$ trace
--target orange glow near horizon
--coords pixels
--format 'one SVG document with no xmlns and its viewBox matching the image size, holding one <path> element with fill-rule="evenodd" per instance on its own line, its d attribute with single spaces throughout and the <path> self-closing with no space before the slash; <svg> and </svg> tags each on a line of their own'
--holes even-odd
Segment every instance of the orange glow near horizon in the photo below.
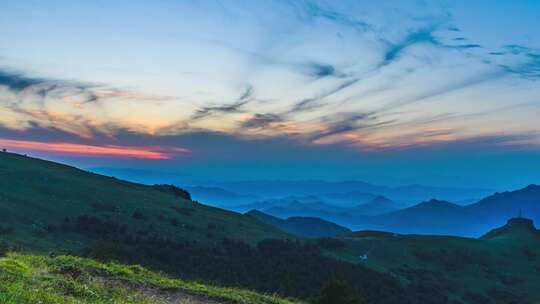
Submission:
<svg viewBox="0 0 540 304">
<path fill-rule="evenodd" d="M 69 155 L 86 156 L 101 156 L 119 158 L 129 158 L 148 159 L 159 160 L 170 159 L 179 154 L 190 153 L 188 149 L 176 147 L 164 147 L 160 146 L 148 147 L 110 146 L 112 145 L 102 146 L 68 143 L 48 143 L 35 141 L 0 139 L 0 147 L 10 149 L 20 149 Z"/>
</svg>

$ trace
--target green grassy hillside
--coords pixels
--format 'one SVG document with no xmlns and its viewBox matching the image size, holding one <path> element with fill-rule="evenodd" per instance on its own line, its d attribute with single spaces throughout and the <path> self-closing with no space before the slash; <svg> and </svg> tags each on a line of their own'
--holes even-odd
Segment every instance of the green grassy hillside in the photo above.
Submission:
<svg viewBox="0 0 540 304">
<path fill-rule="evenodd" d="M 80 256 L 100 261 L 113 261 L 124 264 L 137 264 L 188 281 L 196 281 L 214 285 L 251 290 L 288 297 L 312 300 L 318 297 L 321 290 L 331 278 L 351 283 L 353 289 L 368 304 L 391 304 L 406 296 L 398 281 L 389 276 L 359 265 L 354 265 L 325 256 L 320 252 L 325 248 L 334 246 L 333 242 L 322 242 L 297 239 L 272 227 L 259 222 L 251 217 L 203 205 L 186 199 L 188 194 L 174 188 L 141 185 L 86 172 L 72 167 L 9 153 L 0 153 L 0 254 L 11 251 L 44 256 L 55 255 Z M 35 282 L 39 291 L 56 293 L 55 286 L 48 288 L 49 278 L 55 282 L 57 273 L 39 270 L 34 273 L 45 275 L 36 280 L 22 276 L 23 281 L 14 281 L 2 294 L 9 295 L 18 288 L 22 292 Z M 84 263 L 89 260 L 76 260 Z"/>
<path fill-rule="evenodd" d="M 78 304 L 87 303 L 104 304 L 108 303 L 113 304 L 159 304 L 176 303 L 185 304 L 222 303 L 255 304 L 292 304 L 293 302 L 272 296 L 262 295 L 254 292 L 238 289 L 218 287 L 174 279 L 163 274 L 150 271 L 138 266 L 130 266 L 114 263 L 100 263 L 89 259 L 85 259 L 68 256 L 51 257 L 35 256 L 16 254 L 11 254 L 0 259 L 0 303 L 7 304 L 32 304 L 36 303 L 59 304 Z"/>
<path fill-rule="evenodd" d="M 341 239 L 346 243 L 346 248 L 334 254 L 339 258 L 364 265 L 382 272 L 387 272 L 400 279 L 409 290 L 431 294 L 430 298 L 446 299 L 448 300 L 434 303 L 540 303 L 540 266 L 540 231 L 536 230 L 530 220 L 512 219 L 506 226 L 496 229 L 479 239 L 443 236 L 402 235 L 377 232 L 355 232 Z"/>
<path fill-rule="evenodd" d="M 190 201 L 180 189 L 142 185 L 90 173 L 68 166 L 8 153 L 0 153 L 0 256 L 7 252 L 19 252 L 0 259 L 0 303 L 143 303 L 200 303 L 206 297 L 218 298 L 228 303 L 288 303 L 276 298 L 262 296 L 242 289 L 313 301 L 330 279 L 346 282 L 364 304 L 510 304 L 540 304 L 540 234 L 530 221 L 519 219 L 486 234 L 481 239 L 435 236 L 402 235 L 373 231 L 356 232 L 338 238 L 298 239 L 249 217 Z M 160 270 L 177 279 L 143 269 L 139 266 L 121 266 L 137 264 L 153 270 Z M 190 283 L 205 282 L 206 286 Z M 68 257 L 79 256 L 92 259 Z"/>
<path fill-rule="evenodd" d="M 196 241 L 200 244 L 212 243 L 225 238 L 244 240 L 251 244 L 266 238 L 285 238 L 287 235 L 271 227 L 259 223 L 253 218 L 196 203 L 157 188 L 128 182 L 83 171 L 72 167 L 10 153 L 0 153 L 0 236 L 9 234 L 10 242 L 38 252 L 79 250 L 89 245 L 93 238 L 86 238 L 67 229 L 60 229 L 62 225 L 73 224 L 78 217 L 85 216 L 111 222 L 126 228 L 128 233 L 154 233 L 166 238 Z"/>
</svg>

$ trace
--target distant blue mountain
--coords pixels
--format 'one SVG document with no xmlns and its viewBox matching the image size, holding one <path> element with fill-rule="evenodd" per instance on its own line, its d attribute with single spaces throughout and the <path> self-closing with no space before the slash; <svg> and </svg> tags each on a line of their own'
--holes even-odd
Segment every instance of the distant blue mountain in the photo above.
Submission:
<svg viewBox="0 0 540 304">
<path fill-rule="evenodd" d="M 540 186 L 531 185 L 525 188 L 510 192 L 496 193 L 469 205 L 463 206 L 445 200 L 431 199 L 407 208 L 402 205 L 382 196 L 377 197 L 368 203 L 347 208 L 342 206 L 335 206 L 321 202 L 305 202 L 293 201 L 288 204 L 258 209 L 270 215 L 282 218 L 287 218 L 293 216 L 318 217 L 355 230 L 379 230 L 405 234 L 431 234 L 479 237 L 486 231 L 505 224 L 508 219 L 521 214 L 540 223 Z"/>
<path fill-rule="evenodd" d="M 88 170 L 98 173 L 145 184 L 173 184 L 183 188 L 191 188 L 195 198 L 201 201 L 208 199 L 220 206 L 244 205 L 253 203 L 257 201 L 288 197 L 303 197 L 298 200 L 304 202 L 306 197 L 313 196 L 326 203 L 334 205 L 354 206 L 367 203 L 378 196 L 383 196 L 393 201 L 410 206 L 433 198 L 455 202 L 468 202 L 475 201 L 492 193 L 490 189 L 472 188 L 434 187 L 419 185 L 413 185 L 394 187 L 376 185 L 361 181 L 351 181 L 333 182 L 318 180 L 300 180 L 296 181 L 278 180 L 267 180 L 224 182 L 203 180 L 198 179 L 191 175 L 184 172 L 168 172 L 121 168 L 95 167 Z"/>
<path fill-rule="evenodd" d="M 376 196 L 371 200 L 364 204 L 362 204 L 351 209 L 352 214 L 368 215 L 373 216 L 387 213 L 399 210 L 405 208 L 406 206 L 391 200 L 383 196 Z"/>
<path fill-rule="evenodd" d="M 401 204 L 397 203 L 382 196 L 377 196 L 366 203 L 355 206 L 338 206 L 326 203 L 312 196 L 307 198 L 295 197 L 263 201 L 258 203 L 244 206 L 241 208 L 251 207 L 258 210 L 263 211 L 267 214 L 280 218 L 285 218 L 298 216 L 305 217 L 317 217 L 340 224 L 341 225 L 354 227 L 356 223 L 360 222 L 362 223 L 371 222 L 370 216 L 372 216 L 397 210 L 406 207 Z"/>
<path fill-rule="evenodd" d="M 254 195 L 250 195 L 240 194 L 225 190 L 221 188 L 217 187 L 189 186 L 184 188 L 191 193 L 193 199 L 202 202 L 209 205 L 223 207 L 225 208 L 237 205 L 242 204 L 250 203 L 261 199 L 261 197 Z"/>
<path fill-rule="evenodd" d="M 325 200 L 334 204 L 350 206 L 353 205 L 357 205 L 364 204 L 368 203 L 379 196 L 379 195 L 371 193 L 367 193 L 358 191 L 352 191 L 354 192 L 335 193 L 331 193 L 321 194 L 320 197 Z"/>
<path fill-rule="evenodd" d="M 373 229 L 403 233 L 456 235 L 461 236 L 479 237 L 486 231 L 505 224 L 508 219 L 521 215 L 539 222 L 540 218 L 540 185 L 531 185 L 525 188 L 515 191 L 493 194 L 471 205 L 463 206 L 440 200 L 430 200 L 408 208 L 370 218 L 359 218 L 352 226 L 356 229 Z"/>
<path fill-rule="evenodd" d="M 245 214 L 254 218 L 261 222 L 279 229 L 293 235 L 307 237 L 330 237 L 340 235 L 351 232 L 351 230 L 328 221 L 314 217 L 291 217 L 286 219 L 282 219 L 269 215 L 257 210 L 251 210 Z"/>
<path fill-rule="evenodd" d="M 332 202 L 332 199 L 353 205 L 364 203 L 368 200 L 380 195 L 394 201 L 410 205 L 433 198 L 450 201 L 467 201 L 476 200 L 492 193 L 494 191 L 488 189 L 474 188 L 456 188 L 434 187 L 419 185 L 412 185 L 396 187 L 392 187 L 376 185 L 360 181 L 352 181 L 334 182 L 315 180 L 295 181 L 273 180 L 266 181 L 263 180 L 259 181 L 217 182 L 213 185 L 232 192 L 255 195 L 268 198 L 277 198 L 287 196 L 306 196 L 313 195 L 322 198 L 326 201 Z M 343 201 L 348 195 L 350 200 L 346 202 Z"/>
<path fill-rule="evenodd" d="M 263 199 L 247 204 L 238 205 L 227 208 L 239 212 L 246 212 L 253 209 L 258 210 L 267 210 L 271 208 L 280 207 L 286 207 L 290 205 L 296 205 L 294 204 L 305 205 L 320 206 L 325 205 L 324 209 L 334 209 L 339 207 L 322 202 L 321 199 L 315 196 L 287 196 L 279 198 L 271 198 Z"/>
<path fill-rule="evenodd" d="M 272 207 L 265 209 L 261 209 L 267 213 L 278 217 L 285 218 L 295 216 L 302 216 L 315 217 L 330 218 L 334 214 L 338 214 L 346 210 L 345 208 L 332 205 L 320 201 L 310 202 L 301 202 L 295 199 L 286 204 L 276 205 Z"/>
</svg>

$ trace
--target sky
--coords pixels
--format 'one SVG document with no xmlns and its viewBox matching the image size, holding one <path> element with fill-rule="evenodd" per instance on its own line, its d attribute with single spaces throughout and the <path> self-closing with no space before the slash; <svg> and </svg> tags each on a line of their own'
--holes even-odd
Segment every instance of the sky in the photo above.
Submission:
<svg viewBox="0 0 540 304">
<path fill-rule="evenodd" d="M 540 32 L 540 1 L 178 1 L 0 1 L 0 146 L 11 150 L 85 167 L 115 167 L 183 174 L 201 179 L 231 180 L 287 179 L 364 180 L 383 184 L 420 184 L 508 189 L 540 182 Z"/>
</svg>

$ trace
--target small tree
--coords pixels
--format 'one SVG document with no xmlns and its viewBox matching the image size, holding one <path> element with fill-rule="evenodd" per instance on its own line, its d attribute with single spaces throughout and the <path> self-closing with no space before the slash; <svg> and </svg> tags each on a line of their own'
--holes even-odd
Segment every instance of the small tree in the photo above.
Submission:
<svg viewBox="0 0 540 304">
<path fill-rule="evenodd" d="M 145 220 L 145 216 L 144 215 L 141 211 L 137 210 L 133 212 L 132 217 L 133 218 L 137 220 Z"/>
<path fill-rule="evenodd" d="M 5 255 L 10 251 L 10 247 L 9 246 L 4 240 L 0 240 L 0 257 L 1 257 Z"/>
<path fill-rule="evenodd" d="M 113 261 L 118 260 L 120 250 L 118 244 L 108 241 L 98 240 L 90 247 L 85 250 L 85 256 L 101 261 Z"/>
<path fill-rule="evenodd" d="M 342 282 L 337 280 L 331 280 L 327 285 L 323 287 L 317 304 L 361 304 L 356 294 L 349 286 Z"/>
</svg>

